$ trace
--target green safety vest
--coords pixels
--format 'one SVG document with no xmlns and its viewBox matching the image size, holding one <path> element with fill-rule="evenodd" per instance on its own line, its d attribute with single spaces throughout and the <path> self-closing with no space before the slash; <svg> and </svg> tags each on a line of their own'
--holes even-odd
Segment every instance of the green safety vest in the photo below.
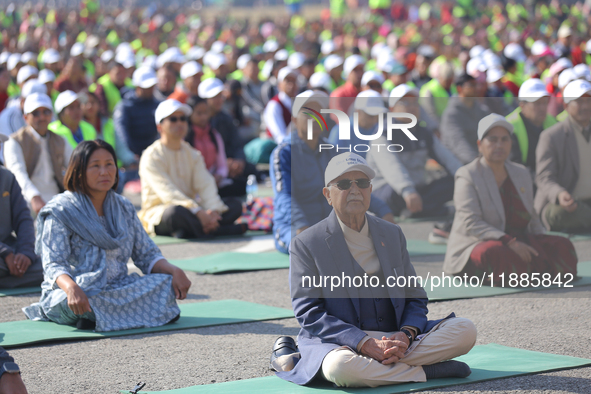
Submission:
<svg viewBox="0 0 591 394">
<path fill-rule="evenodd" d="M 512 124 L 514 129 L 513 131 L 517 139 L 522 155 L 522 163 L 526 163 L 528 154 L 529 146 L 529 142 L 526 128 L 524 123 L 520 115 L 521 109 L 517 107 L 513 112 L 506 116 L 507 121 Z M 557 119 L 548 114 L 543 124 L 544 130 L 552 126 L 557 123 Z"/>
<path fill-rule="evenodd" d="M 108 111 L 112 114 L 116 105 L 121 99 L 121 95 L 119 90 L 116 86 L 111 80 L 109 74 L 106 74 L 98 79 L 97 83 L 103 86 L 108 107 Z M 89 91 L 94 93 L 97 87 L 96 83 L 89 86 Z M 131 87 L 133 86 L 132 82 L 128 77 L 125 81 L 125 85 Z"/>
<path fill-rule="evenodd" d="M 432 96 L 436 98 L 434 101 L 435 103 L 435 108 L 438 116 L 442 116 L 443 113 L 447 105 L 448 100 L 447 100 L 450 96 L 443 86 L 439 82 L 436 78 L 432 79 L 421 87 L 420 93 L 420 97 L 427 97 L 427 92 L 431 92 Z M 454 85 L 451 86 L 452 94 L 456 94 L 456 90 Z"/>
<path fill-rule="evenodd" d="M 17 84 L 12 81 L 10 81 L 8 86 L 7 89 L 7 93 L 9 97 L 18 96 L 20 96 L 20 88 Z"/>
<path fill-rule="evenodd" d="M 385 9 L 390 8 L 391 2 L 391 0 L 369 0 L 369 5 L 370 9 Z"/>
<path fill-rule="evenodd" d="M 48 129 L 56 134 L 62 136 L 75 150 L 77 143 L 74 138 L 70 129 L 66 126 L 62 124 L 60 120 L 57 120 L 49 124 Z M 94 127 L 89 123 L 85 121 L 81 121 L 80 126 L 84 141 L 91 140 L 96 140 L 96 131 Z"/>
<path fill-rule="evenodd" d="M 561 122 L 567 119 L 568 115 L 567 111 L 565 110 L 564 110 L 556 116 L 557 121 Z"/>
<path fill-rule="evenodd" d="M 83 62 L 83 63 L 88 73 L 91 77 L 94 77 L 96 73 L 95 70 L 96 70 L 95 66 L 93 62 L 87 59 Z"/>
<path fill-rule="evenodd" d="M 242 81 L 243 77 L 243 73 L 242 70 L 235 70 L 235 71 L 229 74 L 227 78 L 229 80 L 233 80 Z"/>
<path fill-rule="evenodd" d="M 507 105 L 511 105 L 512 104 L 514 100 L 514 96 L 512 92 L 510 90 L 506 89 L 504 93 L 504 100 Z"/>
<path fill-rule="evenodd" d="M 331 17 L 336 18 L 342 17 L 345 14 L 346 8 L 345 0 L 330 0 L 330 7 Z"/>
</svg>

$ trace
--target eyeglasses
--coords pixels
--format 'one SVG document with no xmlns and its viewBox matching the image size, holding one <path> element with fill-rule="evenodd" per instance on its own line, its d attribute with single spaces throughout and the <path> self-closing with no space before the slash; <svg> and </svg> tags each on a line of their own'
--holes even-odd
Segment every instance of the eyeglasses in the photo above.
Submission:
<svg viewBox="0 0 591 394">
<path fill-rule="evenodd" d="M 344 179 L 337 182 L 331 185 L 336 185 L 338 189 L 343 190 L 347 190 L 351 188 L 352 184 L 352 183 L 356 183 L 359 188 L 362 189 L 366 189 L 370 186 L 371 182 L 369 179 L 365 178 L 361 178 L 361 179 L 352 180 Z"/>
<path fill-rule="evenodd" d="M 45 110 L 35 110 L 30 113 L 35 117 L 39 117 L 41 115 L 50 116 L 52 113 L 52 111 L 48 109 L 43 109 Z"/>
<path fill-rule="evenodd" d="M 185 122 L 187 121 L 187 117 L 185 116 L 175 117 L 177 116 L 171 116 L 167 118 L 171 123 L 176 123 L 178 121 Z"/>
</svg>

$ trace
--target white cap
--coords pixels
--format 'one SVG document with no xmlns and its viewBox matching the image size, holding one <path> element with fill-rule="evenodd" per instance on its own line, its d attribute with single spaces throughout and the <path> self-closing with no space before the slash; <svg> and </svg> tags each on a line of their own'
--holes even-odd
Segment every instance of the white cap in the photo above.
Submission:
<svg viewBox="0 0 591 394">
<path fill-rule="evenodd" d="M 152 68 L 143 66 L 134 71 L 132 78 L 133 85 L 140 88 L 147 89 L 155 86 L 157 82 L 157 78 L 156 74 Z"/>
<path fill-rule="evenodd" d="M 466 73 L 476 78 L 478 77 L 479 73 L 483 73 L 487 71 L 487 66 L 485 62 L 480 57 L 476 57 L 471 59 L 467 62 L 466 69 Z"/>
<path fill-rule="evenodd" d="M 61 56 L 58 51 L 52 48 L 49 48 L 43 52 L 42 59 L 42 63 L 47 64 L 54 64 L 60 61 L 61 60 Z"/>
<path fill-rule="evenodd" d="M 192 112 L 191 107 L 178 101 L 174 99 L 167 99 L 159 104 L 155 112 L 155 120 L 156 124 L 160 124 L 162 120 L 168 117 L 180 109 L 186 116 L 190 116 Z"/>
<path fill-rule="evenodd" d="M 325 171 L 325 184 L 326 186 L 335 179 L 346 173 L 354 171 L 360 171 L 367 175 L 369 179 L 373 179 L 375 176 L 375 171 L 371 168 L 363 157 L 355 153 L 350 152 L 346 152 L 335 156 L 329 162 Z"/>
<path fill-rule="evenodd" d="M 470 49 L 469 54 L 470 58 L 473 59 L 481 56 L 485 49 L 483 46 L 479 45 L 476 45 Z"/>
<path fill-rule="evenodd" d="M 509 43 L 504 49 L 504 55 L 508 58 L 512 59 L 518 62 L 524 62 L 526 59 L 526 57 L 521 46 L 519 44 L 515 43 Z"/>
<path fill-rule="evenodd" d="M 266 61 L 262 69 L 261 68 L 261 73 L 264 77 L 268 79 L 270 76 L 273 69 L 273 60 L 270 59 Z"/>
<path fill-rule="evenodd" d="M 70 56 L 75 57 L 82 55 L 84 51 L 84 44 L 79 42 L 77 42 L 73 44 L 70 50 Z"/>
<path fill-rule="evenodd" d="M 141 67 L 147 67 L 152 69 L 155 70 L 157 66 L 157 56 L 155 55 L 149 55 L 145 57 L 141 65 Z"/>
<path fill-rule="evenodd" d="M 500 68 L 491 68 L 487 70 L 486 82 L 488 83 L 492 83 L 496 82 L 502 78 L 505 74 L 504 70 Z"/>
<path fill-rule="evenodd" d="M 204 57 L 205 51 L 202 47 L 194 46 L 189 49 L 186 54 L 186 59 L 191 60 L 198 60 Z"/>
<path fill-rule="evenodd" d="M 40 71 L 39 70 L 38 79 L 39 83 L 43 83 L 44 84 L 48 82 L 55 81 L 55 76 L 54 72 L 48 69 L 44 69 Z"/>
<path fill-rule="evenodd" d="M 566 25 L 563 24 L 558 30 L 557 34 L 558 38 L 564 38 L 572 35 L 572 29 L 570 26 Z"/>
<path fill-rule="evenodd" d="M 107 50 L 103 52 L 100 57 L 101 61 L 105 63 L 109 63 L 114 58 L 114 54 L 112 50 Z"/>
<path fill-rule="evenodd" d="M 0 64 L 5 64 L 12 53 L 5 51 L 1 53 L 0 54 Z"/>
<path fill-rule="evenodd" d="M 36 79 L 31 79 L 24 84 L 22 89 L 21 90 L 21 97 L 25 98 L 34 93 L 40 93 L 47 94 L 47 89 L 46 85 L 41 83 Z"/>
<path fill-rule="evenodd" d="M 135 55 L 131 52 L 125 51 L 123 50 L 118 52 L 115 56 L 115 62 L 121 65 L 125 68 L 127 69 L 131 68 L 135 66 Z"/>
<path fill-rule="evenodd" d="M 299 52 L 295 52 L 290 55 L 287 62 L 288 67 L 289 67 L 295 70 L 299 68 L 304 64 L 305 60 L 305 56 L 304 54 Z"/>
<path fill-rule="evenodd" d="M 385 53 L 390 54 L 391 54 L 391 52 L 390 48 L 386 44 L 382 42 L 377 42 L 372 48 L 370 54 L 372 58 L 376 59 L 381 55 Z"/>
<path fill-rule="evenodd" d="M 370 115 L 377 115 L 388 112 L 383 96 L 379 93 L 373 90 L 365 90 L 358 94 L 355 100 L 354 107 L 356 110 L 360 110 Z"/>
<path fill-rule="evenodd" d="M 390 94 L 389 101 L 389 106 L 394 107 L 399 100 L 408 94 L 411 93 L 418 97 L 420 92 L 416 89 L 406 84 L 400 84 L 393 89 Z"/>
<path fill-rule="evenodd" d="M 487 69 L 494 68 L 502 68 L 502 63 L 500 57 L 495 54 L 491 52 L 487 52 L 485 51 L 481 57 L 487 68 Z"/>
<path fill-rule="evenodd" d="M 70 90 L 66 90 L 58 95 L 55 102 L 55 109 L 57 114 L 61 113 L 63 109 L 67 107 L 80 98 L 79 97 L 75 92 L 74 92 Z"/>
<path fill-rule="evenodd" d="M 347 57 L 344 62 L 344 72 L 346 75 L 350 74 L 353 70 L 354 69 L 360 65 L 364 65 L 366 62 L 364 58 L 362 56 L 358 55 L 352 55 L 348 57 Z"/>
<path fill-rule="evenodd" d="M 26 65 L 22 67 L 21 67 L 18 73 L 17 74 L 17 84 L 21 84 L 33 76 L 38 76 L 38 69 L 30 65 Z"/>
<path fill-rule="evenodd" d="M 214 55 L 210 57 L 209 63 L 209 67 L 213 70 L 217 70 L 218 69 L 223 65 L 227 64 L 227 59 L 225 55 L 220 53 L 221 54 L 214 54 Z"/>
<path fill-rule="evenodd" d="M 47 108 L 53 111 L 52 101 L 47 94 L 41 93 L 31 93 L 25 100 L 23 108 L 23 114 L 27 115 L 32 112 L 39 108 Z"/>
<path fill-rule="evenodd" d="M 133 52 L 133 48 L 130 43 L 126 42 L 121 42 L 116 48 L 115 52 L 118 53 L 122 51 L 131 52 Z"/>
<path fill-rule="evenodd" d="M 285 67 L 280 70 L 279 70 L 277 79 L 278 83 L 281 83 L 287 76 L 292 75 L 296 76 L 296 78 L 299 74 L 297 71 L 289 67 Z"/>
<path fill-rule="evenodd" d="M 493 113 L 486 116 L 479 121 L 477 134 L 478 136 L 478 140 L 482 140 L 489 130 L 497 126 L 501 126 L 508 130 L 511 135 L 513 132 L 513 125 L 507 121 L 505 117 L 499 114 Z"/>
<path fill-rule="evenodd" d="M 322 108 L 328 108 L 329 102 L 329 96 L 324 92 L 317 90 L 306 90 L 295 97 L 293 101 L 292 108 L 292 116 L 297 117 L 300 111 L 306 104 L 311 102 L 315 102 L 319 103 Z"/>
<path fill-rule="evenodd" d="M 216 78 L 210 78 L 203 81 L 199 84 L 198 91 L 198 95 L 202 98 L 207 99 L 212 98 L 216 96 L 224 90 L 224 84 L 220 79 Z"/>
<path fill-rule="evenodd" d="M 573 66 L 572 61 L 569 60 L 571 59 L 565 58 L 564 57 L 559 59 L 549 67 L 549 77 L 553 77 L 565 69 L 574 67 Z"/>
<path fill-rule="evenodd" d="M 588 65 L 582 63 L 573 67 L 574 74 L 575 74 L 577 78 L 582 79 L 584 79 L 588 81 L 591 81 L 591 70 L 590 70 Z"/>
<path fill-rule="evenodd" d="M 185 58 L 181 51 L 177 47 L 173 47 L 166 49 L 163 53 L 158 56 L 156 64 L 158 68 L 164 67 L 163 66 L 168 63 L 180 63 L 180 64 L 184 63 Z"/>
<path fill-rule="evenodd" d="M 330 54 L 332 55 L 327 56 L 324 61 L 324 67 L 327 73 L 328 72 L 329 72 L 343 64 L 344 60 L 341 56 L 334 54 Z"/>
<path fill-rule="evenodd" d="M 185 79 L 193 76 L 201 72 L 202 72 L 202 68 L 200 64 L 195 61 L 189 61 L 182 66 L 180 71 L 180 75 L 181 79 Z"/>
<path fill-rule="evenodd" d="M 325 40 L 321 45 L 321 53 L 324 55 L 328 55 L 332 53 L 336 48 L 336 47 L 333 41 L 331 40 Z"/>
<path fill-rule="evenodd" d="M 591 94 L 591 82 L 584 80 L 578 79 L 569 83 L 565 88 L 563 94 L 563 100 L 565 104 L 567 104 L 572 101 L 578 99 L 585 94 Z"/>
<path fill-rule="evenodd" d="M 37 59 L 37 55 L 34 53 L 29 51 L 22 54 L 21 59 L 22 62 L 24 63 L 28 63 L 31 61 L 35 61 L 35 63 Z"/>
<path fill-rule="evenodd" d="M 365 72 L 361 80 L 361 86 L 365 86 L 369 84 L 368 83 L 372 81 L 376 81 L 381 84 L 384 83 L 384 78 L 382 74 L 372 70 Z"/>
<path fill-rule="evenodd" d="M 550 96 L 544 84 L 540 79 L 536 78 L 531 78 L 533 79 L 526 80 L 521 86 L 518 93 L 518 97 L 520 101 L 535 102 L 540 98 Z"/>
<path fill-rule="evenodd" d="M 558 88 L 562 90 L 572 81 L 577 79 L 577 76 L 572 68 L 568 68 L 564 70 L 559 74 L 558 83 Z"/>
<path fill-rule="evenodd" d="M 277 51 L 274 56 L 274 59 L 278 61 L 287 61 L 289 57 L 289 52 L 285 49 L 281 49 Z"/>
<path fill-rule="evenodd" d="M 212 43 L 210 50 L 215 53 L 221 54 L 224 50 L 225 45 L 223 42 L 219 41 L 216 41 Z"/>
<path fill-rule="evenodd" d="M 15 53 L 10 55 L 7 61 L 7 68 L 10 72 L 11 71 L 16 68 L 16 67 L 21 61 L 21 54 L 17 53 Z"/>
<path fill-rule="evenodd" d="M 253 57 L 249 54 L 244 54 L 239 57 L 238 58 L 236 63 L 237 67 L 239 70 L 243 70 L 247 65 L 248 63 L 252 58 Z"/>
<path fill-rule="evenodd" d="M 325 72 L 317 72 L 313 74 L 312 74 L 309 80 L 309 84 L 311 88 L 320 88 L 324 89 L 329 92 L 331 91 L 331 78 L 329 74 Z"/>
<path fill-rule="evenodd" d="M 277 51 L 279 48 L 279 44 L 274 40 L 268 40 L 264 43 L 263 47 L 263 51 L 268 53 Z"/>
<path fill-rule="evenodd" d="M 591 39 L 586 42 L 586 44 L 585 49 L 586 53 L 591 54 Z M 0 62 L 1 64 L 1 59 Z"/>
<path fill-rule="evenodd" d="M 531 50 L 531 54 L 535 56 L 539 56 L 546 52 L 549 48 L 547 44 L 544 41 L 540 40 L 536 40 L 532 45 Z"/>
</svg>

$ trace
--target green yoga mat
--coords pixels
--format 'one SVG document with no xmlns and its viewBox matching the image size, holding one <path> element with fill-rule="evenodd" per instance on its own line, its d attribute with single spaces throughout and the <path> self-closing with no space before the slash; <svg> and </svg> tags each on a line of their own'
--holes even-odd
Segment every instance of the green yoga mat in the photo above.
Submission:
<svg viewBox="0 0 591 394">
<path fill-rule="evenodd" d="M 495 344 L 489 344 L 474 347 L 469 353 L 456 359 L 468 363 L 473 373 L 467 378 L 457 378 L 435 379 L 420 383 L 409 383 L 373 388 L 356 388 L 338 389 L 325 382 L 317 383 L 310 386 L 299 386 L 273 376 L 214 384 L 195 386 L 179 389 L 154 392 L 151 393 L 190 394 L 228 394 L 232 393 L 257 394 L 273 393 L 294 394 L 306 394 L 322 392 L 363 394 L 391 394 L 425 390 L 486 381 L 503 378 L 574 368 L 591 365 L 591 359 L 586 359 L 531 351 L 508 347 Z M 122 390 L 121 393 L 130 393 Z M 144 391 L 140 393 L 149 393 Z"/>
<path fill-rule="evenodd" d="M 289 256 L 285 254 L 274 251 L 270 252 L 258 253 L 224 252 L 188 259 L 179 259 L 169 260 L 169 262 L 186 271 L 191 271 L 206 274 L 213 274 L 234 271 L 250 271 L 289 268 Z"/>
<path fill-rule="evenodd" d="M 583 241 L 591 240 L 591 234 L 571 234 L 559 232 L 548 232 L 545 234 L 550 235 L 552 235 L 561 236 L 569 238 L 572 242 Z"/>
<path fill-rule="evenodd" d="M 25 294 L 36 293 L 40 293 L 42 288 L 38 287 L 22 287 L 24 288 L 4 289 L 0 289 L 0 297 L 19 295 Z"/>
<path fill-rule="evenodd" d="M 181 312 L 181 317 L 177 322 L 158 327 L 134 329 L 110 332 L 95 332 L 88 330 L 79 330 L 72 326 L 62 325 L 51 322 L 46 322 L 26 320 L 0 323 L 0 346 L 8 348 L 58 340 L 75 340 L 113 337 L 184 329 L 220 325 L 259 321 L 289 318 L 293 317 L 293 310 L 275 307 L 237 300 L 220 300 L 222 301 L 201 302 L 179 305 Z"/>
<path fill-rule="evenodd" d="M 488 297 L 512 294 L 563 288 L 555 285 L 548 287 L 538 286 L 540 287 L 515 288 L 507 287 L 492 287 L 488 286 L 476 287 L 449 287 L 446 280 L 446 287 L 435 287 L 431 290 L 430 281 L 424 286 L 430 301 L 444 301 L 448 300 L 472 298 Z M 568 283 L 574 287 L 587 286 L 591 285 L 591 262 L 579 262 L 577 266 L 577 275 L 581 278 Z"/>
<path fill-rule="evenodd" d="M 195 239 L 182 239 L 173 237 L 165 236 L 160 236 L 156 235 L 151 237 L 157 246 L 165 245 L 178 244 L 182 243 L 193 242 L 208 242 L 214 240 L 237 239 L 248 237 L 252 237 L 271 234 L 269 232 L 261 231 L 249 231 L 241 235 L 235 236 L 221 236 L 213 238 Z"/>
<path fill-rule="evenodd" d="M 222 252 L 194 258 L 168 260 L 173 264 L 184 270 L 205 274 L 214 274 L 235 271 L 246 271 L 265 270 L 289 268 L 289 256 L 275 251 L 270 252 L 256 253 L 230 252 Z M 440 254 L 445 253 L 445 246 L 439 245 L 433 245 L 425 241 L 417 240 L 407 240 L 407 246 L 410 256 L 416 256 L 432 254 Z"/>
</svg>

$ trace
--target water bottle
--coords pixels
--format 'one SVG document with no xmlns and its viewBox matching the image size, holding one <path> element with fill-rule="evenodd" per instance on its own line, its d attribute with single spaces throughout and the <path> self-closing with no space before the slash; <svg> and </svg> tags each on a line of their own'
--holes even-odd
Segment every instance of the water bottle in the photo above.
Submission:
<svg viewBox="0 0 591 394">
<path fill-rule="evenodd" d="M 251 203 L 258 193 L 258 185 L 257 181 L 256 176 L 252 174 L 248 176 L 246 188 L 247 200 L 248 203 Z"/>
</svg>

